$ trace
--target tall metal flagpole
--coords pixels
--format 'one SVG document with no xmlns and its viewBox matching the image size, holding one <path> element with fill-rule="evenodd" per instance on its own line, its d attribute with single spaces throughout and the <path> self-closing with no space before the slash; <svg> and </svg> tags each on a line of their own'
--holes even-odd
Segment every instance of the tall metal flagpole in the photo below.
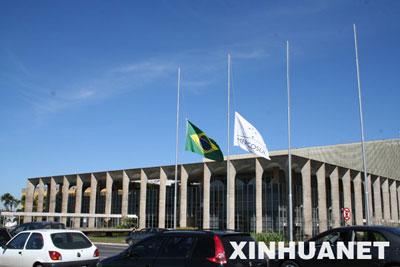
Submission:
<svg viewBox="0 0 400 267">
<path fill-rule="evenodd" d="M 289 179 L 288 183 L 289 187 L 288 202 L 289 225 L 288 230 L 289 228 L 289 241 L 293 241 L 293 213 L 292 190 L 292 166 L 291 143 L 291 112 L 290 108 L 291 104 L 290 93 L 290 88 L 289 65 L 289 41 L 287 41 L 286 44 L 286 65 L 287 65 L 286 69 L 287 73 L 286 72 L 287 84 L 287 98 L 288 126 L 288 173 Z"/>
<path fill-rule="evenodd" d="M 178 163 L 179 135 L 179 119 L 180 99 L 180 67 L 178 67 L 178 71 L 177 92 L 177 98 L 176 119 L 176 150 L 175 169 L 175 173 L 174 194 L 174 227 L 176 230 L 177 226 L 177 201 L 178 181 Z"/>
<path fill-rule="evenodd" d="M 357 75 L 358 94 L 359 106 L 360 123 L 361 129 L 361 137 L 362 151 L 362 155 L 364 175 L 364 189 L 365 207 L 366 221 L 367 225 L 371 225 L 371 218 L 369 206 L 370 205 L 369 200 L 369 180 L 367 170 L 367 164 L 365 152 L 364 129 L 364 124 L 362 104 L 361 88 L 360 75 L 358 55 L 358 50 L 357 35 L 356 26 L 357 25 L 353 24 L 354 38 L 355 52 L 355 56 Z"/>
<path fill-rule="evenodd" d="M 230 176 L 230 97 L 231 77 L 231 56 L 229 52 L 228 55 L 228 80 L 227 101 L 228 99 L 227 108 L 227 182 Z M 229 193 L 230 191 L 228 187 L 227 192 L 227 201 L 229 201 L 230 197 Z M 230 220 L 230 211 L 229 210 L 227 211 L 228 223 Z M 229 209 L 229 205 L 227 205 L 228 210 Z M 226 228 L 229 228 L 228 224 Z"/>
</svg>

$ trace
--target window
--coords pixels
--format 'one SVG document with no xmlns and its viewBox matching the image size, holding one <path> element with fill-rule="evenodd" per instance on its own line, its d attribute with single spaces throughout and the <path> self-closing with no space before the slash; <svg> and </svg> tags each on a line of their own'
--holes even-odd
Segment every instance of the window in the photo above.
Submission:
<svg viewBox="0 0 400 267">
<path fill-rule="evenodd" d="M 23 249 L 26 241 L 30 234 L 31 233 L 20 233 L 15 237 L 7 244 L 7 248 L 10 249 Z"/>
<path fill-rule="evenodd" d="M 35 250 L 39 250 L 43 248 L 43 236 L 39 233 L 32 233 L 32 234 L 29 239 L 26 246 L 26 249 Z"/>
<path fill-rule="evenodd" d="M 355 231 L 354 237 L 354 241 L 358 242 L 363 241 L 369 242 L 382 241 L 386 241 L 385 237 L 381 234 L 377 232 L 369 231 Z"/>
<path fill-rule="evenodd" d="M 131 254 L 137 257 L 139 257 L 154 258 L 157 254 L 158 250 L 160 246 L 161 240 L 159 237 L 154 237 L 154 236 L 144 240 L 133 246 L 131 250 Z"/>
<path fill-rule="evenodd" d="M 165 242 L 162 247 L 160 252 L 159 257 L 168 258 L 184 258 L 188 257 L 193 246 L 194 242 L 194 238 L 192 237 L 181 237 L 175 236 L 177 237 L 169 237 Z"/>
<path fill-rule="evenodd" d="M 51 238 L 53 242 L 53 243 L 57 248 L 64 249 L 79 249 L 88 248 L 92 246 L 91 242 L 82 234 L 78 232 L 63 232 L 59 233 L 51 234 Z"/>
<path fill-rule="evenodd" d="M 333 232 L 331 232 L 323 236 L 318 238 L 315 242 L 316 242 L 316 246 L 321 246 L 323 242 L 328 242 L 332 244 L 336 244 L 338 242 L 347 242 L 349 241 L 348 234 L 347 232 L 337 231 Z"/>
</svg>

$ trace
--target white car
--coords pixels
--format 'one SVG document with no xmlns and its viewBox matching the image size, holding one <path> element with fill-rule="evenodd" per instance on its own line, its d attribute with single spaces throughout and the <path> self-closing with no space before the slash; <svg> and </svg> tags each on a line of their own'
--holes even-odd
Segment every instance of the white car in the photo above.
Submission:
<svg viewBox="0 0 400 267">
<path fill-rule="evenodd" d="M 10 240 L 6 245 L 0 248 L 0 267 L 35 267 L 58 266 L 67 266 L 92 267 L 96 266 L 99 259 L 99 251 L 85 235 L 81 231 L 67 230 L 42 229 L 40 230 L 33 230 L 21 232 Z"/>
</svg>

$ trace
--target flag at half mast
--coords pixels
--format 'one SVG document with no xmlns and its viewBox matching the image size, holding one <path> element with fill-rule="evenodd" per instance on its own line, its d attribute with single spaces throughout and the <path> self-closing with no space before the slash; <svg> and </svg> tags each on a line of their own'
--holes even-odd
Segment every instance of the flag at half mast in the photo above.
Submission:
<svg viewBox="0 0 400 267">
<path fill-rule="evenodd" d="M 205 133 L 189 121 L 187 121 L 187 130 L 186 143 L 185 150 L 193 152 L 202 155 L 207 158 L 217 161 L 223 161 L 224 157 L 220 148 L 216 142 L 212 139 L 208 137 Z"/>
<path fill-rule="evenodd" d="M 237 112 L 235 112 L 234 136 L 234 145 L 239 147 L 247 151 L 270 160 L 269 153 L 266 145 L 261 135 L 257 129 L 246 120 Z"/>
</svg>

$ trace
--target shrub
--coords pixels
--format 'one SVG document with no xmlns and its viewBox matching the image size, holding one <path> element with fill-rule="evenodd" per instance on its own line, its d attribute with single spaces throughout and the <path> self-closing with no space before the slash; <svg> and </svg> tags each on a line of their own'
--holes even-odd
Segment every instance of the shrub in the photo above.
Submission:
<svg viewBox="0 0 400 267">
<path fill-rule="evenodd" d="M 284 239 L 283 234 L 276 232 L 264 232 L 262 233 L 251 233 L 251 236 L 258 242 L 270 243 L 271 242 L 277 242 L 284 241 Z"/>
</svg>

